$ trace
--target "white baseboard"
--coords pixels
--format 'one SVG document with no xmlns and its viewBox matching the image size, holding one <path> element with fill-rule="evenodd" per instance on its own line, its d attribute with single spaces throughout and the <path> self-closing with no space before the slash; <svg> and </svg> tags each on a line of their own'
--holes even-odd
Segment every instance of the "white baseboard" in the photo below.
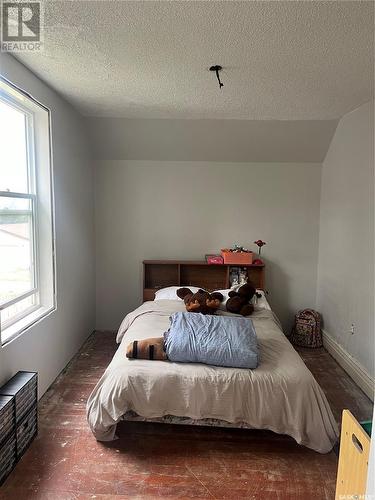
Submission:
<svg viewBox="0 0 375 500">
<path fill-rule="evenodd" d="M 323 344 L 326 349 L 338 363 L 371 400 L 374 401 L 374 387 L 375 381 L 358 362 L 342 347 L 341 347 L 333 337 L 323 330 Z"/>
</svg>

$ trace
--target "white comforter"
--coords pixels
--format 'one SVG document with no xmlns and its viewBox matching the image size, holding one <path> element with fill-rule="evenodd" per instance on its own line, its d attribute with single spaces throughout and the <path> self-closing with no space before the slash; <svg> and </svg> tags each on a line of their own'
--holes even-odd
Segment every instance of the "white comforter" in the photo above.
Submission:
<svg viewBox="0 0 375 500">
<path fill-rule="evenodd" d="M 133 340 L 162 335 L 169 328 L 169 317 L 171 313 L 184 310 L 183 301 L 160 300 L 145 303 L 126 316 L 118 332 L 117 341 L 121 343 L 113 359 L 90 396 L 87 405 L 88 423 L 97 440 L 105 441 L 114 439 L 116 424 L 127 411 L 132 410 L 143 417 L 152 418 L 168 415 L 189 417 L 193 419 L 213 418 L 233 423 L 243 422 L 252 428 L 272 430 L 277 433 L 290 435 L 299 443 L 322 453 L 329 452 L 337 439 L 338 429 L 324 393 L 300 357 L 283 334 L 272 311 L 257 311 L 252 316 L 260 346 L 260 366 L 254 370 L 226 368 L 197 364 L 174 363 L 167 361 L 130 360 L 125 355 L 127 345 Z"/>
</svg>

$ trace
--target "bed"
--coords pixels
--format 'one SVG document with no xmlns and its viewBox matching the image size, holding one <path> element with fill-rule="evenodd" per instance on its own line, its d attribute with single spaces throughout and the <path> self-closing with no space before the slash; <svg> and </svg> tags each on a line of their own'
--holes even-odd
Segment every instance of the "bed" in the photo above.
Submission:
<svg viewBox="0 0 375 500">
<path fill-rule="evenodd" d="M 251 318 L 257 334 L 260 352 L 260 365 L 254 370 L 226 368 L 195 363 L 174 363 L 167 361 L 154 361 L 126 359 L 126 346 L 132 341 L 162 335 L 168 329 L 170 315 L 178 311 L 184 311 L 184 302 L 172 298 L 147 301 L 124 318 L 117 335 L 119 347 L 110 364 L 89 397 L 87 405 L 88 424 L 97 440 L 108 441 L 116 439 L 116 424 L 122 419 L 206 425 L 212 425 L 270 430 L 276 433 L 289 435 L 298 443 L 321 453 L 330 452 L 338 437 L 338 428 L 324 393 L 300 357 L 283 334 L 277 318 L 263 296 L 263 307 L 257 307 Z M 216 314 L 229 315 L 223 309 Z"/>
</svg>

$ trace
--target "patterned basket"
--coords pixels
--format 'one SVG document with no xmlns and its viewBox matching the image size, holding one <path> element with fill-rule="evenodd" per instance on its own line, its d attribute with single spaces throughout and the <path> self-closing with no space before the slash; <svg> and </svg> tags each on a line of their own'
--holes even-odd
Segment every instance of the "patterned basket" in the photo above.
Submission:
<svg viewBox="0 0 375 500">
<path fill-rule="evenodd" d="M 295 323 L 291 333 L 290 340 L 294 345 L 313 348 L 322 347 L 323 344 L 321 330 L 321 317 L 319 313 L 311 309 L 306 309 L 298 312 L 295 317 Z"/>
</svg>

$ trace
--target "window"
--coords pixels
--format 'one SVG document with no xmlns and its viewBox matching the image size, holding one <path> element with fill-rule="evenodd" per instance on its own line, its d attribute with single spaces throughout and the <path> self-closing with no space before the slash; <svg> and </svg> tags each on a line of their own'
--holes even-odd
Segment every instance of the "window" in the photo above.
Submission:
<svg viewBox="0 0 375 500">
<path fill-rule="evenodd" d="M 0 322 L 1 344 L 6 343 L 31 325 L 53 310 L 55 306 L 53 240 L 52 199 L 49 136 L 49 111 L 28 96 L 1 79 L 0 84 Z"/>
</svg>

